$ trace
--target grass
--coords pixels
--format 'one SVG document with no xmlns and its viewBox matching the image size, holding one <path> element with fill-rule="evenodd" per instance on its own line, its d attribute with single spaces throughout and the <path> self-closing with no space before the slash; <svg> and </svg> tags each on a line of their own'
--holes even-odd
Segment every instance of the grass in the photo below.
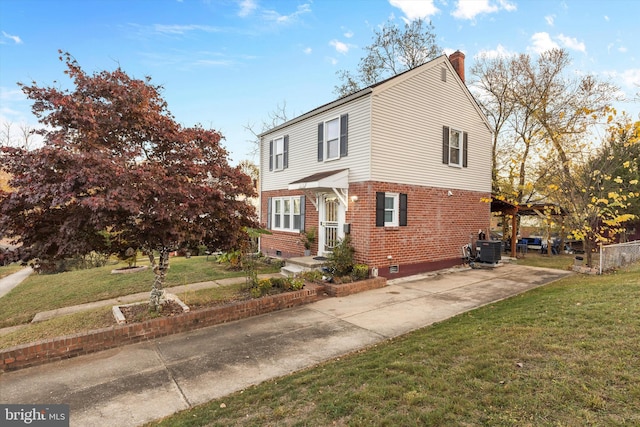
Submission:
<svg viewBox="0 0 640 427">
<path fill-rule="evenodd" d="M 24 268 L 20 265 L 16 263 L 13 263 L 5 266 L 0 266 L 0 279 L 1 279 L 6 276 L 16 272 Z"/>
<path fill-rule="evenodd" d="M 629 268 L 601 276 L 573 275 L 554 283 L 470 312 L 348 356 L 284 377 L 276 379 L 177 414 L 149 425 L 174 426 L 299 426 L 332 425 L 345 426 L 450 425 L 541 426 L 640 425 L 640 339 L 640 263 Z M 541 262 L 527 255 L 527 262 Z"/>
<path fill-rule="evenodd" d="M 576 255 L 568 254 L 553 255 L 541 254 L 538 252 L 528 252 L 524 258 L 517 258 L 517 264 L 526 266 L 550 268 L 565 270 L 570 269 L 574 263 Z"/>
<path fill-rule="evenodd" d="M 0 327 L 5 327 L 28 323 L 39 312 L 74 305 L 118 297 L 131 294 L 150 291 L 153 281 L 153 272 L 149 270 L 132 274 L 110 274 L 112 269 L 125 266 L 121 264 L 85 270 L 81 270 L 49 275 L 32 275 L 2 298 L 0 306 Z M 200 257 L 172 258 L 164 286 L 168 287 L 245 275 L 242 271 L 231 271 L 211 258 Z M 264 271 L 273 272 L 272 268 Z"/>
</svg>

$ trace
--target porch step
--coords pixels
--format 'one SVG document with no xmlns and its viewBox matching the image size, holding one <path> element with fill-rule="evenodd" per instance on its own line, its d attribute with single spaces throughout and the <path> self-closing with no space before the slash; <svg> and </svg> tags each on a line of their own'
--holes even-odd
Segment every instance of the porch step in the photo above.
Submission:
<svg viewBox="0 0 640 427">
<path fill-rule="evenodd" d="M 316 269 L 320 269 L 324 264 L 327 260 L 317 260 L 312 256 L 308 256 L 306 257 L 302 257 L 292 258 L 286 259 L 285 266 L 281 268 L 281 274 L 285 276 L 296 276 L 304 271 L 308 271 Z"/>
</svg>

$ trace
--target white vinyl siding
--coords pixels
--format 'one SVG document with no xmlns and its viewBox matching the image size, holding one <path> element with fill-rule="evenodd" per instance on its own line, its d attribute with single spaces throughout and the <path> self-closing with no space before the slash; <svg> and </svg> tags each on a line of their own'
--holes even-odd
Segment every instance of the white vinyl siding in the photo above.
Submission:
<svg viewBox="0 0 640 427">
<path fill-rule="evenodd" d="M 330 110 L 313 116 L 270 134 L 262 135 L 262 142 L 261 165 L 265 165 L 261 174 L 261 191 L 268 191 L 286 189 L 289 183 L 319 172 L 345 169 L 349 169 L 349 182 L 358 182 L 367 181 L 370 176 L 370 143 L 371 139 L 370 110 L 370 96 L 364 96 Z M 348 114 L 348 155 L 335 160 L 318 162 L 318 144 L 317 137 L 319 124 L 338 118 L 344 114 Z M 273 173 L 268 171 L 269 159 L 269 142 L 283 134 L 289 135 L 288 162 L 288 168 L 283 172 Z"/>
<path fill-rule="evenodd" d="M 452 73 L 456 72 L 446 62 L 446 57 L 434 64 L 399 76 L 398 81 L 378 86 L 372 98 L 372 180 L 435 187 L 487 192 L 491 191 L 491 133 L 466 90 Z M 442 163 L 443 126 L 464 131 L 468 136 L 468 167 L 454 168 Z M 450 72 L 445 81 L 441 80 L 443 66 Z"/>
</svg>

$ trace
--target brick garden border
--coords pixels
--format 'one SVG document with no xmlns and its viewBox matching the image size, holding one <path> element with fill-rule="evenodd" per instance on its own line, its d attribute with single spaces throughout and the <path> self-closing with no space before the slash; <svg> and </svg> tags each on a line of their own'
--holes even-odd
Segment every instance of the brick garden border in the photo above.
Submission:
<svg viewBox="0 0 640 427">
<path fill-rule="evenodd" d="M 332 297 L 342 297 L 361 292 L 386 286 L 386 278 L 382 277 L 378 277 L 370 279 L 348 283 L 336 284 L 328 283 L 324 285 L 325 292 Z"/>
<path fill-rule="evenodd" d="M 312 303 L 321 299 L 325 294 L 338 297 L 386 286 L 386 278 L 380 277 L 357 282 L 337 285 L 306 285 L 305 289 L 250 300 L 237 302 L 222 306 L 203 308 L 172 317 L 162 317 L 138 323 L 114 326 L 12 347 L 0 350 L 0 372 L 12 371 L 97 352 L 108 349 L 184 332 Z"/>
</svg>

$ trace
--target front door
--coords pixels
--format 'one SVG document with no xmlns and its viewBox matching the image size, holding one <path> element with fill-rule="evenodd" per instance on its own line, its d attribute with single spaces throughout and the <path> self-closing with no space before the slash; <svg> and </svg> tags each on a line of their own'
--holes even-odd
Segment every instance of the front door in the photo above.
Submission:
<svg viewBox="0 0 640 427">
<path fill-rule="evenodd" d="M 320 222 L 319 227 L 319 249 L 320 255 L 325 255 L 332 252 L 339 240 L 344 236 L 343 227 L 345 214 L 344 208 L 336 195 L 327 194 L 322 197 L 322 202 L 320 206 L 319 218 Z"/>
</svg>

